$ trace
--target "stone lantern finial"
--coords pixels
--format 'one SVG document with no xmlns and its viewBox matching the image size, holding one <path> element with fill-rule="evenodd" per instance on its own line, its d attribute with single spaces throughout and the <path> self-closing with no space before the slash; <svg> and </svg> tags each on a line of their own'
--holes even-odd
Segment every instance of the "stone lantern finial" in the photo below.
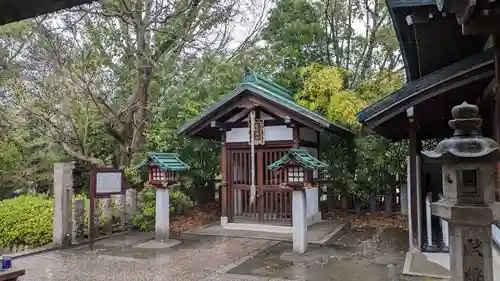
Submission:
<svg viewBox="0 0 500 281">
<path fill-rule="evenodd" d="M 480 135 L 481 128 L 482 124 L 482 120 L 479 116 L 479 110 L 477 106 L 466 103 L 468 102 L 463 102 L 463 103 L 452 108 L 452 115 L 454 119 L 448 121 L 448 123 L 451 128 L 455 130 L 454 136 L 467 136 Z"/>
<path fill-rule="evenodd" d="M 429 159 L 441 162 L 451 162 L 455 163 L 459 161 L 462 162 L 466 161 L 483 162 L 498 161 L 500 158 L 499 145 L 492 139 L 481 136 L 481 128 L 483 121 L 479 116 L 479 110 L 477 106 L 465 102 L 452 108 L 452 113 L 453 119 L 448 122 L 449 126 L 455 130 L 453 136 L 440 142 L 433 151 L 425 151 L 421 153 Z"/>
</svg>

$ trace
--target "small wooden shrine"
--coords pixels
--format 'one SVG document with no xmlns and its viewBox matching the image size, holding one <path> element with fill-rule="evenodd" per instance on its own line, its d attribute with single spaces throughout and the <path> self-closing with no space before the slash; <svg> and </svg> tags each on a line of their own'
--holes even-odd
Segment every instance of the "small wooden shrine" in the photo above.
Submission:
<svg viewBox="0 0 500 281">
<path fill-rule="evenodd" d="M 287 155 L 290 149 L 301 149 L 318 158 L 320 134 L 334 134 L 342 138 L 353 138 L 352 132 L 303 107 L 295 102 L 293 94 L 280 85 L 247 69 L 244 74 L 243 81 L 231 92 L 209 107 L 204 112 L 181 127 L 179 132 L 187 136 L 214 140 L 222 142 L 221 161 L 222 186 L 221 191 L 222 224 L 232 223 L 236 227 L 255 223 L 276 226 L 292 226 L 292 188 L 284 188 L 282 184 L 287 176 L 283 171 L 272 172 L 268 166 Z M 318 205 L 318 196 L 312 196 L 310 206 Z M 321 219 L 321 214 L 315 207 L 314 221 Z"/>
</svg>

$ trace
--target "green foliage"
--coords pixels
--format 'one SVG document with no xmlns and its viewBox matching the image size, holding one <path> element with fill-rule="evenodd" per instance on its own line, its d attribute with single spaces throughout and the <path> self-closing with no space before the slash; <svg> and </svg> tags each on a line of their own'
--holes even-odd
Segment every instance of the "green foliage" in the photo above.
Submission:
<svg viewBox="0 0 500 281">
<path fill-rule="evenodd" d="M 132 219 L 132 223 L 133 227 L 141 231 L 150 231 L 154 230 L 155 224 L 156 204 L 156 189 L 152 188 L 147 188 L 143 190 L 144 194 L 144 204 L 138 212 Z M 170 190 L 169 194 L 170 198 L 169 202 L 170 204 L 170 212 L 171 216 L 180 215 L 189 208 L 193 207 L 193 203 L 182 191 Z"/>
<path fill-rule="evenodd" d="M 295 97 L 298 103 L 314 111 L 318 111 L 322 113 L 329 119 L 354 130 L 359 130 L 360 124 L 356 119 L 355 114 L 361 110 L 367 104 L 362 100 L 352 91 L 344 89 L 345 71 L 341 68 L 322 65 L 314 63 L 299 70 L 300 76 L 303 82 L 303 86 L 298 92 Z"/>
<path fill-rule="evenodd" d="M 326 176 L 340 193 L 352 193 L 362 199 L 366 199 L 371 192 L 381 192 L 396 185 L 405 178 L 406 168 L 405 162 L 406 145 L 402 143 L 393 143 L 383 138 L 371 135 L 365 136 L 361 130 L 361 126 L 354 116 L 369 103 L 374 101 L 401 85 L 401 76 L 390 72 L 382 72 L 368 80 L 362 82 L 357 89 L 345 89 L 347 73 L 343 68 L 322 65 L 317 63 L 298 69 L 301 79 L 302 86 L 295 97 L 298 103 L 312 110 L 321 112 L 329 119 L 349 128 L 358 135 L 354 141 L 342 140 L 334 136 L 324 136 L 321 145 L 321 158 L 331 165 Z"/>
<path fill-rule="evenodd" d="M 53 204 L 53 200 L 49 198 L 41 196 L 30 196 L 24 195 L 16 198 L 0 201 L 0 247 L 10 247 L 14 245 L 27 245 L 31 247 L 35 247 L 45 245 L 52 241 Z"/>
</svg>

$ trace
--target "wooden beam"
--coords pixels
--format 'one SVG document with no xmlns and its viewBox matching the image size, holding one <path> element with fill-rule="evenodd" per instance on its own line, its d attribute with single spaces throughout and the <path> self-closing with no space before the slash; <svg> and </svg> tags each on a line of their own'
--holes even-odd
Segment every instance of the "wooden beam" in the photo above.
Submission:
<svg viewBox="0 0 500 281">
<path fill-rule="evenodd" d="M 437 83 L 429 86 L 421 90 L 417 91 L 405 99 L 391 106 L 393 109 L 384 111 L 371 118 L 374 121 L 364 121 L 372 128 L 376 127 L 388 120 L 401 113 L 405 110 L 401 105 L 406 106 L 410 106 L 417 105 L 428 99 L 432 98 L 441 94 L 474 82 L 494 75 L 494 71 L 489 69 L 485 69 L 479 74 L 467 76 L 467 77 L 461 80 L 459 76 L 471 71 L 470 69 L 456 74 L 448 80 L 441 80 Z M 491 61 L 490 61 L 473 66 L 476 69 L 491 65 Z"/>
<path fill-rule="evenodd" d="M 324 132 L 324 128 L 316 122 L 295 112 L 283 107 L 278 103 L 266 100 L 263 98 L 253 95 L 247 95 L 232 101 L 219 110 L 211 113 L 203 119 L 192 125 L 186 132 L 187 135 L 192 136 L 200 131 L 210 125 L 212 120 L 218 120 L 236 108 L 249 108 L 260 107 L 267 112 L 272 112 L 278 115 L 285 116 L 289 116 L 299 124 L 302 124 L 315 130 L 320 132 Z"/>
<path fill-rule="evenodd" d="M 221 217 L 229 217 L 230 212 L 227 207 L 232 205 L 228 201 L 232 197 L 228 196 L 230 189 L 228 182 L 227 172 L 226 165 L 227 156 L 226 141 L 226 136 L 225 132 L 222 132 L 221 141 L 222 145 L 220 157 L 220 165 L 221 177 L 222 181 L 220 185 L 220 192 L 219 196 L 221 201 Z"/>
<path fill-rule="evenodd" d="M 301 147 L 308 147 L 319 148 L 319 144 L 314 142 L 308 141 L 300 140 L 300 142 L 299 142 Z"/>
<path fill-rule="evenodd" d="M 299 148 L 300 144 L 300 143 L 299 127 L 295 126 L 292 128 L 293 132 L 293 148 Z"/>
<path fill-rule="evenodd" d="M 418 193 L 419 189 L 417 187 L 417 166 L 418 164 L 417 159 L 418 155 L 417 151 L 418 147 L 417 140 L 417 127 L 413 116 L 409 116 L 409 145 L 408 149 L 409 167 L 410 195 L 409 205 L 410 207 L 408 211 L 409 217 L 409 229 L 411 234 L 410 240 L 413 246 L 419 251 L 421 250 L 420 237 L 420 230 L 418 226 L 419 215 L 418 214 L 421 210 L 417 207 L 420 205 L 418 201 L 420 197 Z"/>
</svg>

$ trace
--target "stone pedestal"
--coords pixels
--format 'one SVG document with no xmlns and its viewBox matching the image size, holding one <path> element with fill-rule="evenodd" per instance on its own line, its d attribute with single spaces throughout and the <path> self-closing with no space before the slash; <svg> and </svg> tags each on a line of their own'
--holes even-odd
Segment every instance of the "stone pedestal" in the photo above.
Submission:
<svg viewBox="0 0 500 281">
<path fill-rule="evenodd" d="M 292 214 L 293 222 L 292 220 L 293 232 L 293 252 L 301 254 L 306 252 L 308 247 L 307 224 L 307 214 L 306 193 L 304 189 L 293 190 L 293 195 L 292 204 L 293 202 L 292 210 Z"/>
<path fill-rule="evenodd" d="M 129 189 L 127 190 L 126 191 L 126 199 L 125 214 L 126 226 L 130 226 L 133 216 L 136 214 L 137 210 L 137 203 L 138 199 L 137 192 L 135 189 Z"/>
<path fill-rule="evenodd" d="M 169 189 L 156 189 L 156 202 L 155 225 L 155 240 L 161 241 L 169 239 Z"/>
<path fill-rule="evenodd" d="M 120 231 L 124 231 L 125 229 L 125 199 L 126 201 L 125 195 L 121 194 L 117 194 L 115 198 L 115 206 L 117 213 L 116 215 L 118 219 L 119 223 L 119 227 Z"/>
<path fill-rule="evenodd" d="M 54 166 L 54 206 L 53 229 L 53 244 L 57 247 L 62 247 L 71 245 L 72 231 L 72 206 L 73 184 L 73 178 L 72 174 L 73 166 L 71 163 L 55 163 Z"/>
<path fill-rule="evenodd" d="M 85 228 L 85 200 L 80 198 L 74 199 L 73 225 L 73 243 L 74 243 L 78 244 L 83 242 L 84 240 Z"/>
<path fill-rule="evenodd" d="M 103 220 L 104 224 L 103 225 L 103 232 L 106 234 L 111 234 L 113 230 L 113 210 L 111 204 L 111 199 L 109 198 L 103 198 L 105 199 L 101 199 L 101 204 Z"/>
<path fill-rule="evenodd" d="M 492 234 L 490 225 L 500 219 L 500 212 L 499 203 L 495 202 L 494 192 L 496 163 L 500 160 L 500 152 L 497 142 L 480 135 L 482 123 L 477 106 L 468 104 L 464 103 L 452 109 L 453 120 L 449 121 L 449 126 L 455 130 L 453 137 L 440 142 L 433 151 L 421 152 L 431 160 L 442 162 L 443 192 L 443 198 L 439 201 L 432 204 L 432 213 L 448 221 L 451 281 L 493 281 Z"/>
</svg>

